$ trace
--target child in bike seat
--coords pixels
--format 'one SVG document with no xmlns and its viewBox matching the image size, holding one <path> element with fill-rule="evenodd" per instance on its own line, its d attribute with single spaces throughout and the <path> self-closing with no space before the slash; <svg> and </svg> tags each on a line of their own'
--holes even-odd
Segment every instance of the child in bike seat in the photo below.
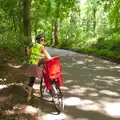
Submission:
<svg viewBox="0 0 120 120">
<path fill-rule="evenodd" d="M 27 69 L 25 75 L 29 77 L 28 90 L 28 96 L 27 100 L 28 102 L 31 98 L 31 95 L 33 87 L 34 81 L 35 83 L 35 78 L 39 78 L 39 80 L 42 76 L 42 70 L 38 65 L 39 60 L 45 58 L 50 59 L 51 57 L 43 45 L 44 44 L 44 40 L 45 38 L 43 34 L 38 34 L 40 35 L 37 35 L 35 39 L 36 39 L 36 41 L 35 45 L 34 45 L 29 49 L 28 47 L 26 51 L 27 56 L 29 56 L 29 64 Z"/>
</svg>

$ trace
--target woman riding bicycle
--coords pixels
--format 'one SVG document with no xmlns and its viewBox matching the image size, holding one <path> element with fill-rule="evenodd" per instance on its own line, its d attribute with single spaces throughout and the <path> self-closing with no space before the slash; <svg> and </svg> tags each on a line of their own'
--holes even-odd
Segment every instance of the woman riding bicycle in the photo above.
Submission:
<svg viewBox="0 0 120 120">
<path fill-rule="evenodd" d="M 39 80 L 42 76 L 42 71 L 38 65 L 39 60 L 46 57 L 48 59 L 52 58 L 51 57 L 43 45 L 44 44 L 44 40 L 45 38 L 43 34 L 38 35 L 36 37 L 36 41 L 35 45 L 34 45 L 29 49 L 27 49 L 27 55 L 30 56 L 29 63 L 29 65 L 26 71 L 25 75 L 29 77 L 28 92 L 28 100 L 27 98 L 28 102 L 31 98 L 31 95 L 33 87 L 34 81 L 35 83 L 35 78 L 39 78 Z"/>
</svg>

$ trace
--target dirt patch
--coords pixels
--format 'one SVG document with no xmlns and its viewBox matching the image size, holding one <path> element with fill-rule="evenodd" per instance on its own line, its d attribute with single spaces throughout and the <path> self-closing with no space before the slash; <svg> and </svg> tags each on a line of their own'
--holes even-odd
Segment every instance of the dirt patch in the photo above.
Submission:
<svg viewBox="0 0 120 120">
<path fill-rule="evenodd" d="M 27 92 L 25 88 L 24 83 L 26 82 L 27 78 L 24 74 L 24 73 L 26 69 L 26 65 L 22 63 L 26 60 L 26 58 L 23 53 L 15 52 L 10 51 L 6 49 L 0 49 L 0 86 L 0 120 L 36 120 L 36 115 L 34 114 L 39 114 L 40 112 L 35 110 L 37 109 L 33 107 L 33 108 L 28 104 L 26 100 L 27 96 Z M 32 108 L 33 111 L 29 112 Z"/>
</svg>

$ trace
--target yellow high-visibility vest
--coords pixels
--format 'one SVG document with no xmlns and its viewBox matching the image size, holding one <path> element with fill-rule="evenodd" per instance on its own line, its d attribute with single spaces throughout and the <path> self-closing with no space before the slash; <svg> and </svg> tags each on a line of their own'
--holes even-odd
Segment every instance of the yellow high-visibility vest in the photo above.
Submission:
<svg viewBox="0 0 120 120">
<path fill-rule="evenodd" d="M 44 57 L 44 55 L 45 54 L 41 53 L 40 49 L 42 45 L 38 43 L 36 43 L 31 49 L 30 59 L 29 60 L 29 64 L 36 64 L 37 65 L 40 59 Z"/>
</svg>

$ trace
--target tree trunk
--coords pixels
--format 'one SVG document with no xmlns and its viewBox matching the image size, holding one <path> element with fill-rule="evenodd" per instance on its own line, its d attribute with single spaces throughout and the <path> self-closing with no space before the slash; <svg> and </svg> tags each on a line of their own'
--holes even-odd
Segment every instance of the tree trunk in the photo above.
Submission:
<svg viewBox="0 0 120 120">
<path fill-rule="evenodd" d="M 55 42 L 55 46 L 58 46 L 59 44 L 59 40 L 58 36 L 59 28 L 58 19 L 57 19 L 54 24 L 54 36 Z"/>
<path fill-rule="evenodd" d="M 24 30 L 24 35 L 25 39 L 24 43 L 27 44 L 29 44 L 31 40 L 31 24 L 30 20 L 31 22 L 30 17 L 30 10 L 31 4 L 31 0 L 23 0 L 24 8 L 23 22 L 23 27 L 24 25 L 23 29 L 24 28 L 23 32 Z"/>
<path fill-rule="evenodd" d="M 95 34 L 96 31 L 96 7 L 94 7 L 93 12 L 93 28 Z"/>
<path fill-rule="evenodd" d="M 53 46 L 55 41 L 54 38 L 54 22 L 52 22 L 52 26 L 51 35 L 51 45 Z"/>
<path fill-rule="evenodd" d="M 21 9 L 20 9 L 19 10 L 19 40 L 23 45 L 23 34 L 22 27 L 23 29 L 22 22 L 23 20 L 21 15 L 22 13 Z M 21 7 L 22 5 L 21 0 L 19 0 L 19 8 L 22 8 Z"/>
<path fill-rule="evenodd" d="M 57 0 L 56 3 L 57 4 L 56 13 L 54 24 L 54 35 L 55 45 L 56 47 L 59 46 L 59 25 L 60 11 L 60 0 Z"/>
</svg>

